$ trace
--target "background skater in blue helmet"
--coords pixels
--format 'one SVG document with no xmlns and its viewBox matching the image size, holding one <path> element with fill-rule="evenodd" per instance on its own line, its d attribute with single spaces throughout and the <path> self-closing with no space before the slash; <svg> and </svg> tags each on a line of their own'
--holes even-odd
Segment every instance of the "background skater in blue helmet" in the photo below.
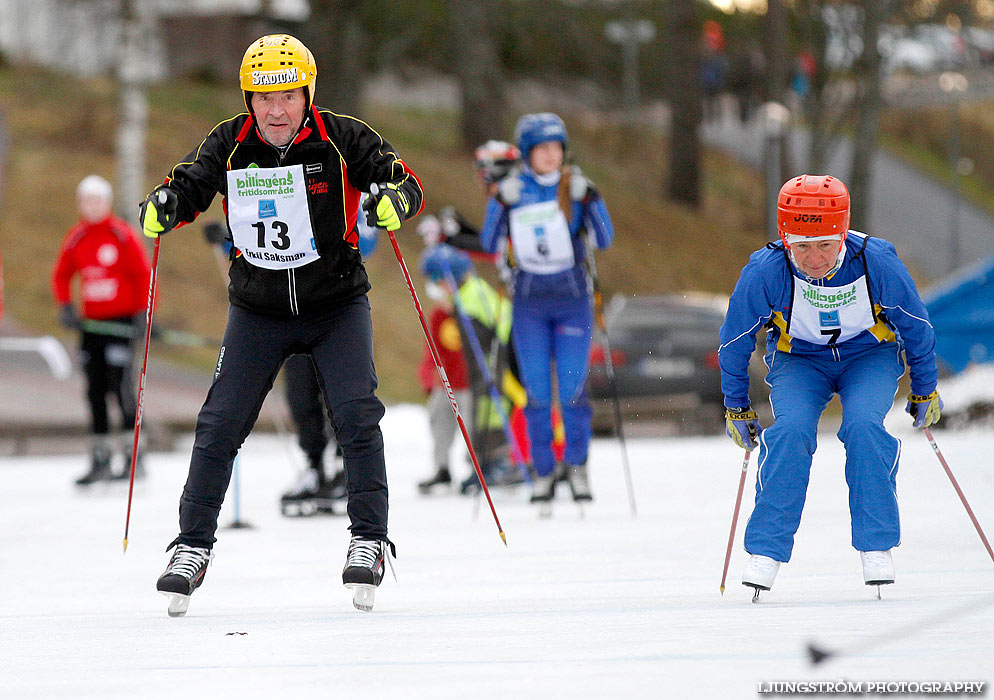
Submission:
<svg viewBox="0 0 994 700">
<path fill-rule="evenodd" d="M 893 584 L 895 575 L 891 550 L 901 542 L 895 482 L 901 445 L 882 425 L 908 363 L 912 391 L 906 407 L 918 429 L 938 421 L 942 405 L 938 395 L 933 330 L 914 283 L 891 243 L 850 230 L 850 196 L 844 184 L 834 177 L 804 175 L 785 182 L 778 196 L 778 228 L 783 244 L 770 244 L 753 254 L 737 282 L 721 332 L 720 361 L 728 433 L 738 446 L 751 450 L 760 446 L 755 506 L 745 531 L 745 548 L 751 555 L 741 582 L 759 591 L 771 589 L 781 562 L 789 562 L 805 499 L 820 415 L 835 392 L 839 395 L 843 412 L 838 436 L 845 445 L 853 547 L 859 551 L 866 585 Z M 764 431 L 750 406 L 748 368 L 758 329 L 768 328 L 766 362 L 775 422 Z"/>
<path fill-rule="evenodd" d="M 584 263 L 587 249 L 581 236 L 590 235 L 597 248 L 607 248 L 613 240 L 613 228 L 605 204 L 594 186 L 574 167 L 563 167 L 569 139 L 563 121 L 553 113 L 522 115 L 514 132 L 523 165 L 498 183 L 498 193 L 488 201 L 480 242 L 487 252 L 496 252 L 505 238 L 509 239 L 513 269 L 513 313 L 512 337 L 522 381 L 527 392 L 526 415 L 535 473 L 532 502 L 548 502 L 554 497 L 556 464 L 551 447 L 553 435 L 551 417 L 552 391 L 551 370 L 555 362 L 558 395 L 565 431 L 564 462 L 574 500 L 591 501 L 586 462 L 591 434 L 591 408 L 585 392 L 592 327 L 591 284 Z"/>
</svg>

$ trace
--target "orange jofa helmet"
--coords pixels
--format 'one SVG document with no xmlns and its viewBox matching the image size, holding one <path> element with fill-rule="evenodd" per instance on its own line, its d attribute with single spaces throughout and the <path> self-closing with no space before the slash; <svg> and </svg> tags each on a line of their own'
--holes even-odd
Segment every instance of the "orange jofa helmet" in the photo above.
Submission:
<svg viewBox="0 0 994 700">
<path fill-rule="evenodd" d="M 789 248 L 791 243 L 806 240 L 812 241 L 838 238 L 841 242 L 846 239 L 850 221 L 850 195 L 843 182 L 831 176 L 806 174 L 788 180 L 779 191 L 777 206 L 777 228 L 784 245 Z"/>
</svg>

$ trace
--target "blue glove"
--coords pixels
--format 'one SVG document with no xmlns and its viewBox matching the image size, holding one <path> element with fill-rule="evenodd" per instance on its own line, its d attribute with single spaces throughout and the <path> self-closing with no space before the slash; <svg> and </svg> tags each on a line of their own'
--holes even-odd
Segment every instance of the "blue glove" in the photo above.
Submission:
<svg viewBox="0 0 994 700">
<path fill-rule="evenodd" d="M 758 438 L 763 429 L 758 420 L 757 413 L 749 406 L 735 408 L 726 406 L 726 434 L 741 448 L 747 450 L 754 450 L 758 445 Z"/>
<path fill-rule="evenodd" d="M 58 318 L 59 323 L 65 328 L 73 330 L 78 330 L 82 328 L 82 322 L 75 308 L 71 303 L 67 303 L 60 308 Z"/>
<path fill-rule="evenodd" d="M 905 410 L 914 418 L 913 428 L 920 429 L 932 426 L 940 419 L 943 403 L 936 389 L 929 394 L 925 396 L 910 394 Z"/>
</svg>

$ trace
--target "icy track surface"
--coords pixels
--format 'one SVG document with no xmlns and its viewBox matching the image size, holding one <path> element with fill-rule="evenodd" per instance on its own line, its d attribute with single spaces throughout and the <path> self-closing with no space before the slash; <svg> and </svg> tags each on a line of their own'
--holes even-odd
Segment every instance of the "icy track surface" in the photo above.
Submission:
<svg viewBox="0 0 994 700">
<path fill-rule="evenodd" d="M 904 541 L 895 554 L 897 584 L 883 588 L 883 600 L 862 583 L 858 554 L 851 547 L 842 447 L 834 434 L 822 432 L 793 559 L 757 605 L 739 579 L 747 557 L 740 543 L 753 498 L 755 456 L 750 470 L 724 597 L 719 585 L 742 455 L 725 437 L 628 440 L 639 517 L 630 515 L 618 440 L 596 439 L 590 459 L 594 500 L 583 516 L 562 490 L 549 520 L 539 520 L 525 488 L 493 492 L 509 546 L 503 546 L 485 502 L 450 494 L 428 498 L 417 495 L 415 483 L 429 473 L 427 416 L 419 406 L 391 407 L 383 423 L 391 492 L 390 533 L 398 549 L 397 583 L 387 574 L 371 614 L 355 610 L 340 578 L 349 534 L 345 517 L 286 520 L 278 514 L 278 498 L 302 461 L 289 439 L 252 435 L 240 453 L 240 515 L 253 529 L 225 529 L 234 519 L 232 492 L 222 510 L 215 559 L 185 618 L 171 619 L 153 584 L 168 560 L 164 548 L 176 534 L 178 500 L 189 462 L 189 439 L 173 453 L 151 454 L 148 479 L 136 487 L 127 554 L 122 555 L 127 485 L 105 486 L 82 494 L 71 483 L 85 467 L 83 457 L 10 458 L 0 461 L 4 503 L 0 511 L 0 698 L 405 698 L 756 698 L 758 682 L 785 680 L 994 680 L 994 566 L 926 439 L 908 428 L 909 418 L 895 409 L 887 423 L 904 442 L 899 479 Z M 987 534 L 994 532 L 994 433 L 936 431 L 935 436 Z M 813 668 L 805 647 L 810 640 L 835 651 L 858 650 Z M 470 469 L 453 449 L 454 470 L 461 479 Z M 955 618 L 934 624 L 941 611 L 957 611 Z"/>
</svg>

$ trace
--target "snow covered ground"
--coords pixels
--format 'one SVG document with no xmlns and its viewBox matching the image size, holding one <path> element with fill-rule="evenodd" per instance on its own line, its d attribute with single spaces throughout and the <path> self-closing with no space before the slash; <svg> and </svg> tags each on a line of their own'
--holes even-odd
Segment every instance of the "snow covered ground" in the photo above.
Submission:
<svg viewBox="0 0 994 700">
<path fill-rule="evenodd" d="M 373 613 L 357 612 L 339 579 L 349 534 L 343 517 L 288 520 L 278 515 L 277 497 L 294 475 L 286 439 L 252 435 L 240 456 L 241 516 L 253 529 L 222 529 L 204 587 L 195 594 L 187 617 L 171 619 L 153 584 L 168 559 L 163 548 L 176 534 L 178 497 L 186 474 L 190 446 L 149 456 L 150 479 L 136 487 L 128 552 L 121 554 L 127 493 L 123 485 L 80 494 L 71 483 L 84 466 L 80 457 L 11 458 L 0 462 L 3 504 L 0 510 L 0 698 L 257 698 L 314 697 L 439 698 L 754 698 L 760 681 L 994 680 L 994 566 L 927 442 L 908 428 L 908 416 L 895 411 L 887 422 L 905 442 L 899 482 L 904 531 L 896 556 L 898 584 L 883 588 L 883 600 L 862 584 L 858 556 L 850 544 L 842 446 L 832 433 L 822 433 L 793 561 L 782 567 L 775 588 L 754 605 L 738 580 L 747 557 L 740 542 L 750 507 L 755 464 L 751 465 L 725 595 L 718 595 L 721 571 L 742 456 L 725 437 L 637 439 L 628 441 L 639 516 L 630 512 L 617 439 L 595 440 L 590 464 L 596 500 L 581 517 L 575 504 L 557 500 L 553 519 L 540 520 L 523 489 L 493 494 L 509 546 L 502 545 L 486 503 L 455 495 L 421 498 L 414 483 L 429 472 L 426 415 L 419 406 L 390 407 L 383 424 L 391 485 L 391 536 L 398 546 L 397 581 L 384 580 Z M 939 433 L 935 436 L 983 526 L 994 534 L 994 432 Z M 859 651 L 813 668 L 805 646 L 813 640 L 830 649 Z M 230 493 L 221 526 L 234 520 Z M 939 625 L 934 618 L 945 610 L 957 614 Z"/>
</svg>

